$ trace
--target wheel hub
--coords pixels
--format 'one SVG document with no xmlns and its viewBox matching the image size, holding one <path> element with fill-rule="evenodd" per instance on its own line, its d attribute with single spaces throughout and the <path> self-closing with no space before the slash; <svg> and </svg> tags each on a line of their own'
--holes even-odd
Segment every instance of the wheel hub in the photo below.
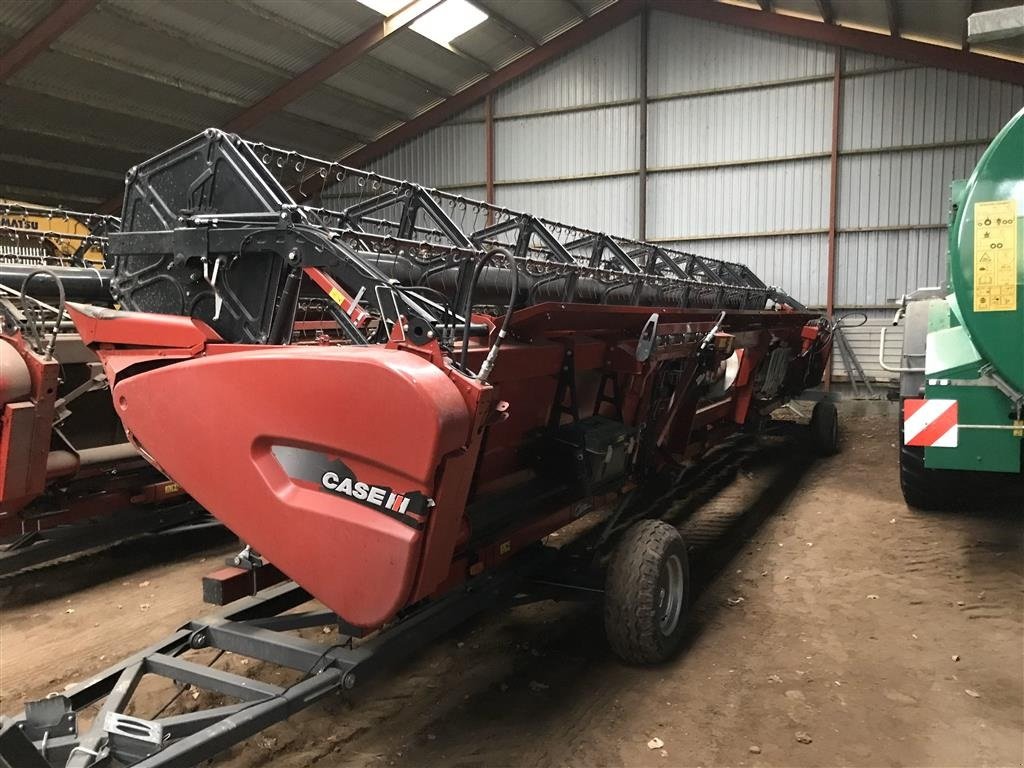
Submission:
<svg viewBox="0 0 1024 768">
<path fill-rule="evenodd" d="M 671 635 L 675 630 L 679 622 L 683 607 L 685 589 L 682 563 L 677 555 L 671 555 L 663 562 L 661 577 L 659 581 L 658 597 L 657 602 L 659 631 L 665 636 Z"/>
</svg>

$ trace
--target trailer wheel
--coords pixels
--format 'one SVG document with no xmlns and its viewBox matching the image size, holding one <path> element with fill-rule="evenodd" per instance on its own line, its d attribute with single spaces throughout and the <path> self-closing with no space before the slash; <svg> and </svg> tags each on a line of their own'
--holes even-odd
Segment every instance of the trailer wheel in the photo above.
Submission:
<svg viewBox="0 0 1024 768">
<path fill-rule="evenodd" d="M 821 456 L 832 456 L 839 452 L 839 424 L 837 408 L 834 403 L 826 401 L 820 401 L 813 408 L 809 426 L 812 446 L 817 454 Z"/>
<path fill-rule="evenodd" d="M 940 474 L 940 470 L 928 470 L 924 464 L 924 449 L 901 444 L 900 459 L 900 485 L 905 502 L 910 507 L 924 511 L 943 511 L 952 507 L 951 489 L 935 475 Z"/>
<path fill-rule="evenodd" d="M 642 520 L 628 529 L 613 554 L 606 578 L 604 621 L 607 638 L 613 651 L 625 662 L 640 664 L 654 664 L 668 659 L 677 649 L 685 628 L 685 615 L 689 594 L 689 568 L 686 546 L 678 530 L 666 522 L 655 520 Z"/>
<path fill-rule="evenodd" d="M 948 511 L 955 508 L 961 500 L 965 489 L 971 486 L 969 473 L 946 470 L 927 469 L 925 465 L 924 448 L 904 445 L 903 410 L 901 402 L 899 421 L 900 459 L 900 479 L 901 491 L 908 506 L 924 511 Z"/>
</svg>

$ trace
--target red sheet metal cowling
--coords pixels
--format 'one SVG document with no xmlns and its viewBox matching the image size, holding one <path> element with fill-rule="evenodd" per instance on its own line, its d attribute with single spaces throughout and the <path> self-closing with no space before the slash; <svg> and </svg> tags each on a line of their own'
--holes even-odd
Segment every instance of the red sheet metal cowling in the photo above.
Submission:
<svg viewBox="0 0 1024 768">
<path fill-rule="evenodd" d="M 452 515 L 461 521 L 463 498 L 453 510 L 432 506 L 443 490 L 435 485 L 447 459 L 461 450 L 470 439 L 472 416 L 460 391 L 438 367 L 417 355 L 382 347 L 222 347 L 191 358 L 131 375 L 131 367 L 115 379 L 120 360 L 145 361 L 147 369 L 167 358 L 167 350 L 99 351 L 114 382 L 113 397 L 125 426 L 140 449 L 185 488 L 194 489 L 195 499 L 258 551 L 273 552 L 273 562 L 353 626 L 375 627 L 387 620 L 407 602 L 416 579 L 426 530 L 437 516 Z M 92 316 L 86 307 L 70 309 L 80 328 L 98 323 L 151 323 L 154 334 L 167 330 L 167 321 L 188 320 L 154 315 L 109 313 L 105 319 Z"/>
</svg>

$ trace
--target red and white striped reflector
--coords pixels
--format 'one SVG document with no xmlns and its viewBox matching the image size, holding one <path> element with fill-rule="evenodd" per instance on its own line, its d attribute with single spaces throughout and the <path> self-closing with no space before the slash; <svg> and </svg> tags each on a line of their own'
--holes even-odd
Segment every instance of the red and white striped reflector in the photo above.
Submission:
<svg viewBox="0 0 1024 768">
<path fill-rule="evenodd" d="M 926 447 L 958 447 L 958 404 L 956 400 L 938 399 L 906 399 L 904 403 L 904 443 L 909 446 Z"/>
</svg>

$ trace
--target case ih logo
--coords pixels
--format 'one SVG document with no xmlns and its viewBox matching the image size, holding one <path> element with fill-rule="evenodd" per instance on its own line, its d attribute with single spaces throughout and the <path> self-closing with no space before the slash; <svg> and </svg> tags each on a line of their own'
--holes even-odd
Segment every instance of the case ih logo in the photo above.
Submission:
<svg viewBox="0 0 1024 768">
<path fill-rule="evenodd" d="M 411 515 L 425 517 L 431 502 L 425 495 L 417 491 L 401 493 L 389 487 L 370 484 L 358 480 L 353 471 L 339 459 L 316 451 L 284 446 L 273 446 L 272 453 L 290 478 L 319 491 L 343 495 L 356 502 L 399 520 L 418 529 L 422 527 L 422 523 Z"/>
<path fill-rule="evenodd" d="M 361 482 L 355 482 L 349 477 L 340 477 L 335 471 L 328 471 L 321 477 L 321 484 L 329 490 L 349 496 L 357 501 L 361 501 L 402 514 L 406 513 L 411 501 L 410 496 L 395 493 L 389 488 L 371 485 Z"/>
</svg>

